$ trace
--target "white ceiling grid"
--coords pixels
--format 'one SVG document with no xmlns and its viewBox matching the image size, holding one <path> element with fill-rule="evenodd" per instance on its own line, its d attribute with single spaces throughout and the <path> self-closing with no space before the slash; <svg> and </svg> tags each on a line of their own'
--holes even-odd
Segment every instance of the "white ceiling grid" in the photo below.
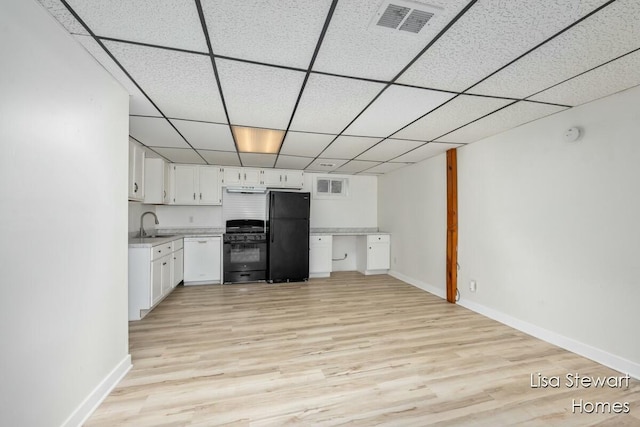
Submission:
<svg viewBox="0 0 640 427">
<path fill-rule="evenodd" d="M 42 5 L 130 92 L 130 135 L 168 161 L 183 163 L 286 168 L 320 172 L 382 174 L 543 117 L 640 84 L 640 3 L 636 0 L 542 0 L 538 1 L 478 0 L 419 0 L 415 2 L 442 8 L 418 35 L 375 26 L 375 16 L 384 0 L 148 0 L 39 0 Z M 286 130 L 279 154 L 238 153 L 229 125 L 238 125 Z"/>
<path fill-rule="evenodd" d="M 196 55 L 183 52 L 108 41 L 104 41 L 104 44 L 161 111 L 168 117 L 226 123 L 226 118 L 209 57 L 204 55 Z"/>
<path fill-rule="evenodd" d="M 398 82 L 425 87 L 462 91 L 564 28 L 605 1 L 606 0 L 574 1 L 542 0 L 530 1 L 494 1 L 478 1 L 469 13 L 465 14 L 449 31 L 399 78 Z"/>
<path fill-rule="evenodd" d="M 208 31 L 214 51 L 218 55 L 241 58 L 254 61 L 304 69 L 308 67 L 320 33 L 331 4 L 331 0 L 281 0 L 277 1 L 202 1 Z"/>
</svg>

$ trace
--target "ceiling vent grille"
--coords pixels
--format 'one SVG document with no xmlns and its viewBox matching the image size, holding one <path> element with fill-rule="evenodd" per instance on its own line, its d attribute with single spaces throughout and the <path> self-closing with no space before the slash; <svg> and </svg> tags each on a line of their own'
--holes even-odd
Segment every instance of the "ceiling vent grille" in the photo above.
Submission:
<svg viewBox="0 0 640 427">
<path fill-rule="evenodd" d="M 388 29 L 401 31 L 406 33 L 419 34 L 423 28 L 427 26 L 432 19 L 441 9 L 441 8 L 425 4 L 402 0 L 387 0 L 381 5 L 373 19 L 370 28 L 388 30 Z"/>
</svg>

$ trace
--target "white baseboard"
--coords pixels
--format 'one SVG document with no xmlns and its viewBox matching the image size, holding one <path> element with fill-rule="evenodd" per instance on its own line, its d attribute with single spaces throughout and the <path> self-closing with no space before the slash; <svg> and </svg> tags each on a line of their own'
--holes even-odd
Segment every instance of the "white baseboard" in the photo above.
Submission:
<svg viewBox="0 0 640 427">
<path fill-rule="evenodd" d="M 407 283 L 441 298 L 446 300 L 446 291 L 437 287 L 418 280 L 414 279 L 391 269 L 388 273 L 389 275 Z"/>
<path fill-rule="evenodd" d="M 65 421 L 61 427 L 72 427 L 81 426 L 91 415 L 132 367 L 131 360 L 131 356 L 128 354 L 93 390 Z"/>
<path fill-rule="evenodd" d="M 632 378 L 640 379 L 640 364 L 602 350 L 557 333 L 524 321 L 472 301 L 460 299 L 457 304 L 470 310 L 504 324 L 527 334 L 587 358 L 624 374 L 629 374 Z M 446 292 L 439 288 L 404 275 L 395 271 L 390 271 L 389 275 L 446 300 Z"/>
<path fill-rule="evenodd" d="M 634 362 L 600 349 L 562 335 L 558 333 L 521 320 L 472 301 L 462 299 L 456 303 L 461 306 L 537 338 L 592 360 L 624 374 L 628 374 L 636 379 L 640 379 L 640 364 Z"/>
</svg>

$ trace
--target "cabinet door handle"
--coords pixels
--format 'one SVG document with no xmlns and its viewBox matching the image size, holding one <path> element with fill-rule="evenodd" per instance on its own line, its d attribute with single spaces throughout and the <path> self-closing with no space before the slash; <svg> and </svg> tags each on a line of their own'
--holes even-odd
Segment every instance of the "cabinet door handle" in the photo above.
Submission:
<svg viewBox="0 0 640 427">
<path fill-rule="evenodd" d="M 238 181 L 242 180 L 241 179 L 241 174 L 239 171 L 238 176 Z"/>
<path fill-rule="evenodd" d="M 167 264 L 165 261 L 162 265 L 163 265 L 163 266 Z"/>
<path fill-rule="evenodd" d="M 285 184 L 288 180 L 288 177 L 289 176 L 285 175 Z"/>
<path fill-rule="evenodd" d="M 193 193 L 193 199 L 196 200 L 196 193 Z"/>
<path fill-rule="evenodd" d="M 203 241 L 198 241 L 198 243 L 203 244 L 208 242 L 205 240 Z"/>
<path fill-rule="evenodd" d="M 282 182 L 282 175 L 280 175 L 280 182 Z"/>
<path fill-rule="evenodd" d="M 138 184 L 136 183 L 134 183 L 134 193 L 137 193 L 138 189 Z"/>
<path fill-rule="evenodd" d="M 246 182 L 246 171 L 244 174 L 244 179 Z"/>
<path fill-rule="evenodd" d="M 202 193 L 199 194 L 199 199 L 202 200 Z"/>
<path fill-rule="evenodd" d="M 369 249 L 372 249 L 372 247 L 369 247 Z"/>
<path fill-rule="evenodd" d="M 161 250 L 156 251 L 159 253 L 161 253 Z"/>
<path fill-rule="evenodd" d="M 164 190 L 163 193 L 163 199 L 166 199 L 167 195 L 166 190 Z"/>
</svg>

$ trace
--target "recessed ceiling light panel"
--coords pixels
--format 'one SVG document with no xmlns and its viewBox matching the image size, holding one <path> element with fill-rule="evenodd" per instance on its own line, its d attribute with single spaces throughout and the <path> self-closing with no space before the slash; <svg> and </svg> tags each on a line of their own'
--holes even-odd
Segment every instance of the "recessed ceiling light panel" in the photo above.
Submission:
<svg viewBox="0 0 640 427">
<path fill-rule="evenodd" d="M 277 154 L 279 150 L 283 140 L 285 132 L 284 130 L 231 126 L 234 137 L 238 147 L 238 151 L 244 153 L 254 153 Z"/>
</svg>

